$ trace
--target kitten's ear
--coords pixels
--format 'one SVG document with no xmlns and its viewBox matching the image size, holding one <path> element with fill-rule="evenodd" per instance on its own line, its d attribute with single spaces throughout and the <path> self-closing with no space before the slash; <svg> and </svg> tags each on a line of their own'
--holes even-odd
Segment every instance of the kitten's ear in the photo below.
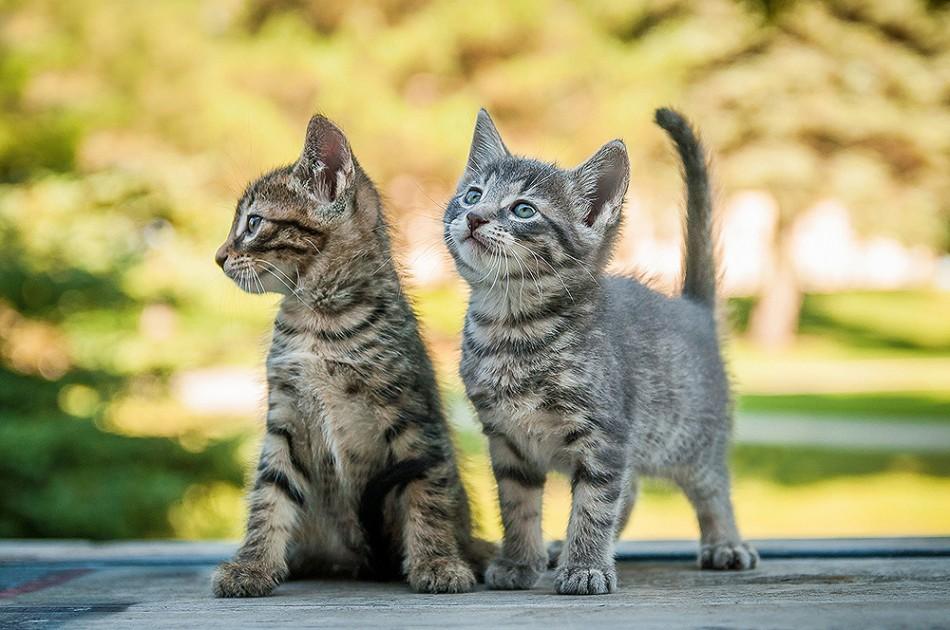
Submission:
<svg viewBox="0 0 950 630">
<path fill-rule="evenodd" d="M 351 149 L 343 132 L 327 118 L 321 115 L 314 115 L 308 125 L 304 149 L 300 158 L 293 168 L 293 175 L 305 188 L 311 196 L 324 203 L 333 203 L 344 192 L 352 181 L 354 173 L 354 166 Z"/>
<path fill-rule="evenodd" d="M 465 173 L 463 179 L 471 179 L 481 171 L 485 166 L 491 162 L 510 155 L 510 154 L 486 109 L 480 109 L 478 113 Z"/>
<path fill-rule="evenodd" d="M 575 182 L 585 203 L 581 210 L 580 220 L 589 227 L 601 227 L 615 223 L 619 218 L 622 204 L 629 182 L 629 161 L 626 148 L 623 142 L 618 139 L 607 143 L 585 162 L 572 171 Z"/>
</svg>

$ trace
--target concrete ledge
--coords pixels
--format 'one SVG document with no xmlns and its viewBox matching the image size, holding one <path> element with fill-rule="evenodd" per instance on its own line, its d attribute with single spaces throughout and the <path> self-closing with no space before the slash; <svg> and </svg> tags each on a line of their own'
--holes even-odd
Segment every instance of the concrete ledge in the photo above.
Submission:
<svg viewBox="0 0 950 630">
<path fill-rule="evenodd" d="M 236 550 L 236 543 L 220 541 L 137 541 L 100 543 L 82 540 L 0 540 L 0 564 L 25 563 L 63 564 L 92 563 L 105 566 L 166 565 L 192 565 L 215 564 L 229 558 Z M 950 557 L 950 537 L 918 537 L 914 538 L 813 539 L 752 540 L 763 559 L 806 558 L 885 558 L 908 557 Z M 690 560 L 696 556 L 698 542 L 689 540 L 666 541 L 621 541 L 617 546 L 617 561 L 665 561 Z"/>
</svg>

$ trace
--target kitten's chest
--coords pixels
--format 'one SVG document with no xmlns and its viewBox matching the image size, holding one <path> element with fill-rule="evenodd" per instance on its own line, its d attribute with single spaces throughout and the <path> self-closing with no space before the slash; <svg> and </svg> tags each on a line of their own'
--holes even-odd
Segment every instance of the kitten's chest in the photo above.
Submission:
<svg viewBox="0 0 950 630">
<path fill-rule="evenodd" d="M 292 392 L 291 397 L 301 419 L 316 442 L 324 447 L 330 456 L 329 461 L 350 476 L 363 477 L 369 474 L 372 462 L 382 458 L 385 444 L 380 429 L 379 410 L 366 395 L 368 382 L 372 380 L 366 372 L 366 366 L 345 361 L 338 356 L 314 351 L 313 343 L 304 340 L 284 348 L 279 355 L 269 358 L 268 367 L 269 381 L 285 383 Z"/>
</svg>

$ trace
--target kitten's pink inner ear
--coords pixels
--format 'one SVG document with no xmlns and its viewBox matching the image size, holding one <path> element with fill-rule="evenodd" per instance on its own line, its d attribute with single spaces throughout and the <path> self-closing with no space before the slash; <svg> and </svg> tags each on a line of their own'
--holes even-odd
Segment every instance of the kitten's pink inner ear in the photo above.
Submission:
<svg viewBox="0 0 950 630">
<path fill-rule="evenodd" d="M 593 227 L 608 206 L 614 210 L 619 206 L 627 189 L 629 178 L 629 163 L 624 145 L 621 141 L 616 140 L 606 144 L 586 162 L 574 171 L 579 178 L 583 194 L 588 203 L 588 209 L 582 221 L 589 227 Z"/>
<path fill-rule="evenodd" d="M 318 116 L 313 118 L 308 126 L 307 138 L 302 160 L 306 165 L 307 176 L 314 178 L 315 191 L 328 201 L 334 201 L 346 186 L 353 171 L 352 156 L 345 136 L 335 125 L 325 118 Z"/>
<path fill-rule="evenodd" d="M 616 203 L 616 199 L 622 180 L 622 175 L 615 170 L 609 170 L 598 176 L 594 187 L 589 196 L 590 208 L 585 218 L 585 222 L 588 227 L 592 227 L 600 214 L 608 204 Z"/>
</svg>

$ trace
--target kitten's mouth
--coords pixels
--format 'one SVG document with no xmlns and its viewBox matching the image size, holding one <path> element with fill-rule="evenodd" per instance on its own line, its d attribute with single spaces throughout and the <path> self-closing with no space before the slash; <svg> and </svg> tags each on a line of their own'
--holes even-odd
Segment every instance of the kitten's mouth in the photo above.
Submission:
<svg viewBox="0 0 950 630">
<path fill-rule="evenodd" d="M 463 239 L 463 243 L 467 242 L 470 243 L 473 248 L 477 250 L 488 250 L 491 248 L 491 244 L 488 240 L 474 232 L 471 232 Z"/>
</svg>

